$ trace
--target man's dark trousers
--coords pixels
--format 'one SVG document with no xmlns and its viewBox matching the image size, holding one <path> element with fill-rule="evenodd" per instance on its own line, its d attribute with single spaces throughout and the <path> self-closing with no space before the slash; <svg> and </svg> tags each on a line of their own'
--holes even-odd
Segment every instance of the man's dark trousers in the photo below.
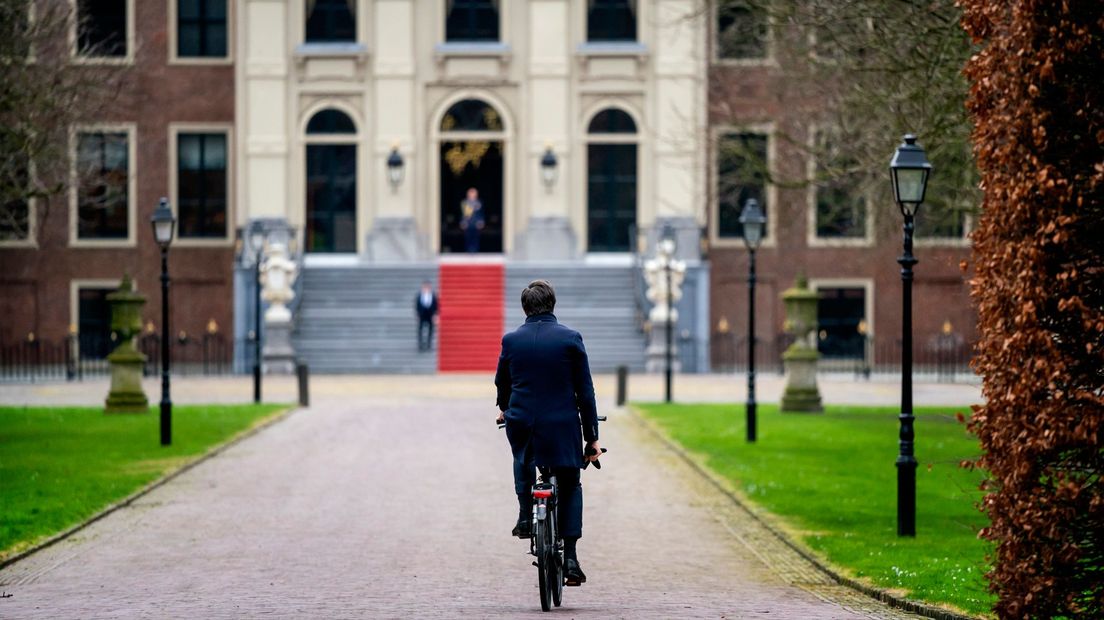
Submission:
<svg viewBox="0 0 1104 620">
<path fill-rule="evenodd" d="M 424 317 L 419 318 L 418 338 L 419 344 L 419 349 L 428 350 L 432 348 L 434 326 L 433 325 L 432 315 L 428 318 Z M 423 338 L 423 333 L 426 334 Z"/>
<path fill-rule="evenodd" d="M 558 520 L 561 537 L 570 538 L 581 538 L 583 503 L 583 496 L 580 479 L 580 469 L 576 467 L 552 467 L 551 472 L 557 479 Z M 531 496 L 531 490 L 536 481 L 536 474 L 532 450 L 528 445 L 521 454 L 515 456 L 513 465 L 516 494 L 521 495 Z"/>
</svg>

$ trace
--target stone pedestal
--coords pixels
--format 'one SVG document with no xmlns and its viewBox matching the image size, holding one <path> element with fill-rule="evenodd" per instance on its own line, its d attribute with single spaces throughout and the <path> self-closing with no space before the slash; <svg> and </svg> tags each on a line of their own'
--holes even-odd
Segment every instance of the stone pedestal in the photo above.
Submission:
<svg viewBox="0 0 1104 620">
<path fill-rule="evenodd" d="M 666 371 L 666 341 L 667 327 L 666 323 L 652 324 L 649 336 L 649 342 L 646 352 L 646 371 L 652 373 L 660 373 Z M 672 325 L 674 332 L 672 340 L 672 366 L 673 372 L 677 373 L 681 371 L 681 366 L 679 358 L 677 323 Z"/>
<path fill-rule="evenodd" d="M 782 295 L 786 316 L 785 326 L 788 332 L 795 336 L 795 342 L 782 354 L 786 375 L 786 381 L 781 403 L 781 411 L 786 412 L 822 412 L 823 408 L 816 381 L 817 362 L 819 354 L 816 348 L 818 295 L 808 288 L 805 276 L 799 276 L 794 287 L 787 290 Z"/>
<path fill-rule="evenodd" d="M 518 257 L 524 260 L 545 260 L 550 261 L 575 259 L 576 247 L 575 235 L 567 218 L 561 217 L 531 217 L 526 230 L 518 244 Z"/>
<path fill-rule="evenodd" d="M 424 259 L 427 255 L 425 244 L 413 218 L 399 217 L 380 217 L 374 221 L 372 230 L 368 235 L 366 247 L 368 260 L 375 262 L 409 262 Z"/>
<path fill-rule="evenodd" d="M 796 342 L 783 355 L 786 377 L 785 386 L 781 401 L 781 410 L 785 412 L 822 412 L 823 408 L 816 380 L 816 373 L 818 354 L 815 350 L 811 351 L 804 347 L 798 347 Z"/>
<path fill-rule="evenodd" d="M 148 413 L 150 404 L 141 386 L 142 370 L 147 358 L 134 347 L 134 339 L 142 327 L 140 311 L 145 302 L 145 298 L 134 291 L 130 276 L 124 276 L 118 291 L 107 296 L 112 312 L 111 328 L 119 343 L 115 349 L 107 358 L 111 366 L 111 387 L 105 402 L 105 413 Z"/>
<path fill-rule="evenodd" d="M 266 374 L 294 374 L 296 358 L 291 339 L 291 322 L 270 322 L 266 321 L 264 342 L 262 350 L 263 367 Z"/>
</svg>

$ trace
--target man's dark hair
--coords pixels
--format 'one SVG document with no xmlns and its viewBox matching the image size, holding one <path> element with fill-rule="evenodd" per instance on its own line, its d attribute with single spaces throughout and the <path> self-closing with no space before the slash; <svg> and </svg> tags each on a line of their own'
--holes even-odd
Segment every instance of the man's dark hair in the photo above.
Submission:
<svg viewBox="0 0 1104 620">
<path fill-rule="evenodd" d="M 550 283 L 544 280 L 535 280 L 528 285 L 523 291 L 521 295 L 521 303 L 526 316 L 531 316 L 553 312 L 556 300 L 554 290 Z"/>
</svg>

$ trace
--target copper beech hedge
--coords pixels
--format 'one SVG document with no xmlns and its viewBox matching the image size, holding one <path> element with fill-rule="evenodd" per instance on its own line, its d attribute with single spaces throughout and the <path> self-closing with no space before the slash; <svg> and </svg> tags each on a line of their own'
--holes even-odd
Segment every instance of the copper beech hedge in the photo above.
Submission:
<svg viewBox="0 0 1104 620">
<path fill-rule="evenodd" d="M 1104 2 L 1100 0 L 961 0 L 962 24 L 979 48 L 964 70 L 972 85 L 968 105 L 975 123 L 973 142 L 985 198 L 974 236 L 972 294 L 978 309 L 980 338 L 974 363 L 984 382 L 985 405 L 976 407 L 969 426 L 982 443 L 983 455 L 976 464 L 988 472 L 983 507 L 992 523 L 980 534 L 996 543 L 989 585 L 998 598 L 995 610 L 1001 618 L 1104 617 L 1104 445 L 1101 440 L 1104 421 Z"/>
</svg>

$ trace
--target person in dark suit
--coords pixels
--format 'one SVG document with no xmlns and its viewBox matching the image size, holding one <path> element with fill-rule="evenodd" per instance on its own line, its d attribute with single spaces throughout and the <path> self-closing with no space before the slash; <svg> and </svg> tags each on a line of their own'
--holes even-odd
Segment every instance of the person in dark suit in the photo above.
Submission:
<svg viewBox="0 0 1104 620">
<path fill-rule="evenodd" d="M 579 333 L 559 323 L 554 315 L 555 293 L 548 281 L 535 280 L 522 292 L 521 302 L 527 318 L 524 324 L 504 336 L 495 379 L 500 421 L 504 421 L 513 456 L 515 489 L 519 505 L 519 517 L 512 534 L 522 539 L 531 537 L 531 488 L 535 482 L 535 466 L 550 467 L 558 482 L 558 518 L 564 543 L 566 585 L 580 585 L 587 580 L 578 561 L 576 543 L 581 536 L 583 500 L 579 474 L 585 460 L 594 461 L 601 452 L 598 440 L 597 415 L 593 385 L 586 351 Z M 590 450 L 584 456 L 583 439 Z"/>
<path fill-rule="evenodd" d="M 415 309 L 419 320 L 418 333 L 418 343 L 420 351 L 429 351 L 432 347 L 434 326 L 439 309 L 437 294 L 433 291 L 432 284 L 428 281 L 423 281 L 421 289 L 415 300 Z"/>
</svg>

